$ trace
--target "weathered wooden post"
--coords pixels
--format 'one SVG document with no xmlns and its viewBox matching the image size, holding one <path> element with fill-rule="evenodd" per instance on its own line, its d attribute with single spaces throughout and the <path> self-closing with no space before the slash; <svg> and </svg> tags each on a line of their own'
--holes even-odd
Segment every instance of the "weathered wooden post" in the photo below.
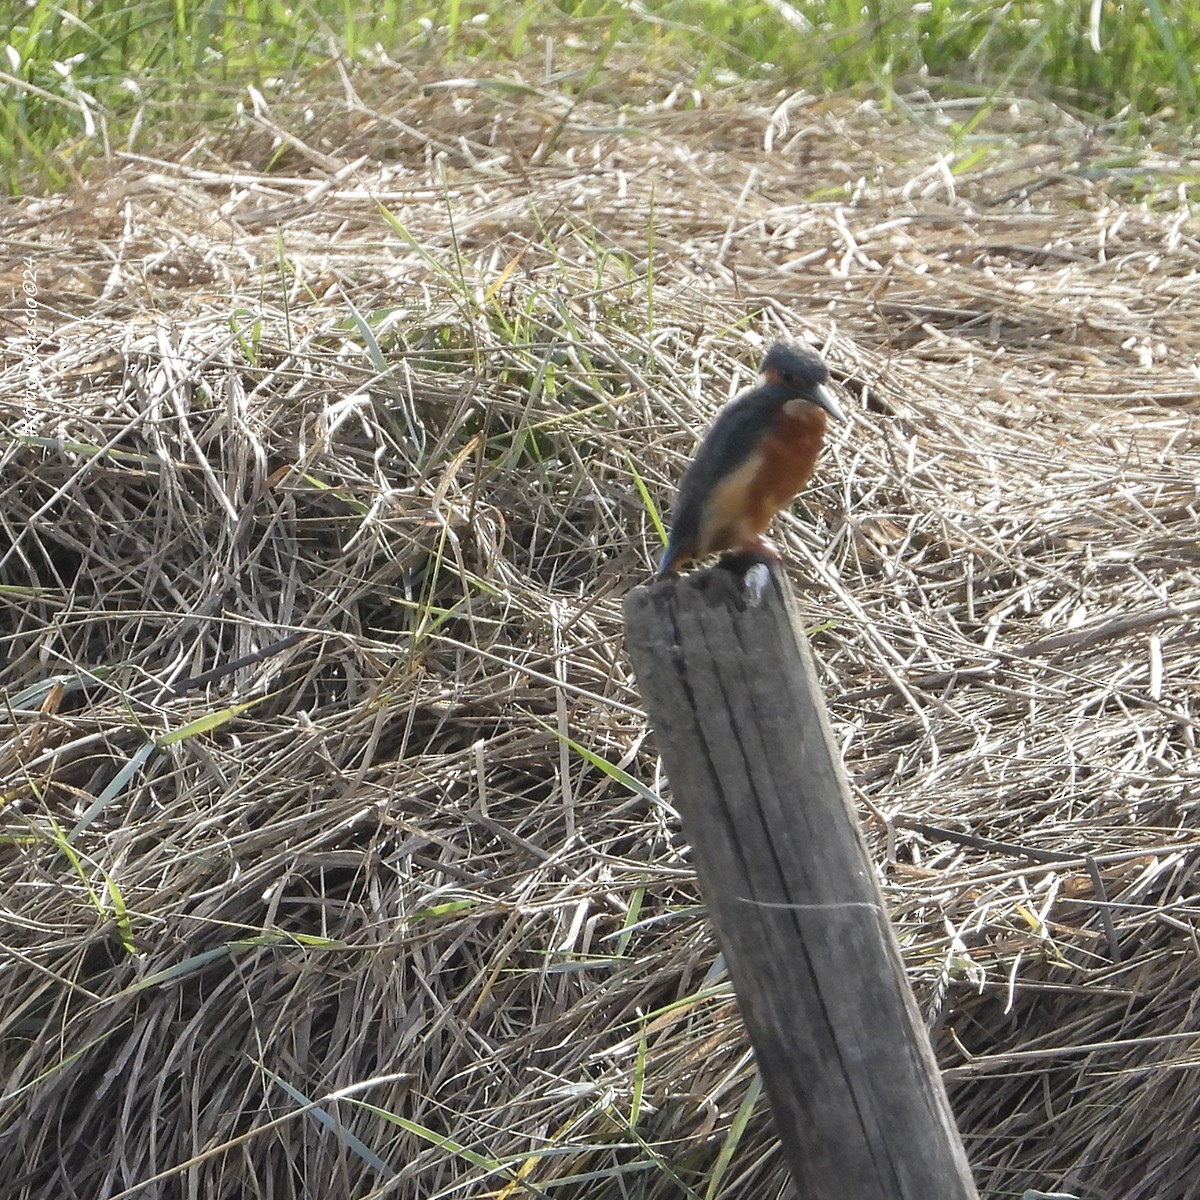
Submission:
<svg viewBox="0 0 1200 1200">
<path fill-rule="evenodd" d="M 757 567 L 758 594 L 735 573 L 720 567 L 638 589 L 624 603 L 627 644 L 710 912 L 721 943 L 795 1185 L 802 1200 L 977 1200 L 977 1192 L 860 831 L 795 603 L 781 572 Z"/>
</svg>

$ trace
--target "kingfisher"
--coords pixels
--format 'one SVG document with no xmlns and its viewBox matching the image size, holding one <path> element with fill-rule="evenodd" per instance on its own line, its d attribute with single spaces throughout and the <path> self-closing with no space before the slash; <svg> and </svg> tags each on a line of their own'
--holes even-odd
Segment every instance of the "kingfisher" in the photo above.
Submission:
<svg viewBox="0 0 1200 1200">
<path fill-rule="evenodd" d="M 828 370 L 818 354 L 792 340 L 778 340 L 770 347 L 762 361 L 760 384 L 741 393 L 722 408 L 708 430 L 680 484 L 673 508 L 670 535 L 655 578 L 676 574 L 688 564 L 725 551 L 737 555 L 779 557 L 762 536 L 774 515 L 792 500 L 812 476 L 824 439 L 829 415 L 840 421 L 847 419 L 828 385 Z"/>
</svg>

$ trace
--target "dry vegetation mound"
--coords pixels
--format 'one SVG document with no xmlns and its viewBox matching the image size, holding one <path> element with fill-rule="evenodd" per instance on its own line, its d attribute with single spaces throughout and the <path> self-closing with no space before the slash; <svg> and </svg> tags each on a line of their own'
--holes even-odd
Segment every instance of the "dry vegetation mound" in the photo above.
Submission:
<svg viewBox="0 0 1200 1200">
<path fill-rule="evenodd" d="M 198 146 L 172 163 L 132 161 L 66 199 L 9 206 L 7 287 L 36 279 L 36 304 L 10 326 L 0 390 L 0 794 L 3 798 L 0 1178 L 9 1197 L 779 1196 L 784 1174 L 754 1075 L 621 647 L 620 596 L 646 579 L 660 542 L 654 522 L 715 406 L 749 379 L 764 340 L 784 331 L 819 343 L 854 415 L 777 536 L 807 609 L 835 720 L 919 996 L 931 1020 L 981 1187 L 991 1195 L 1032 1186 L 1128 1200 L 1196 1196 L 1197 791 L 1200 250 L 1176 162 L 1115 160 L 1062 114 L 1013 112 L 1011 128 L 952 143 L 932 109 L 903 123 L 873 110 L 769 96 L 689 109 L 678 96 L 623 113 L 479 80 L 406 85 L 410 101 L 282 130 L 260 110 L 240 141 Z"/>
</svg>

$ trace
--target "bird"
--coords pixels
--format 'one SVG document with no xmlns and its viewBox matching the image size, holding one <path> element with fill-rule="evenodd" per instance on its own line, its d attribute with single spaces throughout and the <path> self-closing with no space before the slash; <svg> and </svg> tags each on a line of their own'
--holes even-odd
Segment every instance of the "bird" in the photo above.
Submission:
<svg viewBox="0 0 1200 1200">
<path fill-rule="evenodd" d="M 812 475 L 825 436 L 828 415 L 840 421 L 847 419 L 827 384 L 828 370 L 818 354 L 791 340 L 778 340 L 770 346 L 761 364 L 761 383 L 742 392 L 722 408 L 707 432 L 680 483 L 673 509 L 668 541 L 655 578 L 673 575 L 689 564 L 726 551 L 741 556 L 779 558 L 762 536 L 774 515 L 794 498 Z"/>
</svg>

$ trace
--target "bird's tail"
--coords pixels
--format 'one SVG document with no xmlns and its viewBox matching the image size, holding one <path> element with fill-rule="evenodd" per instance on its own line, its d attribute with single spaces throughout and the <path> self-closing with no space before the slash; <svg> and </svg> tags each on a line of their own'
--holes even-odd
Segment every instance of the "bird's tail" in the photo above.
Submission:
<svg viewBox="0 0 1200 1200">
<path fill-rule="evenodd" d="M 683 547 L 673 542 L 669 542 L 660 558 L 655 578 L 660 579 L 675 573 L 686 559 Z"/>
</svg>

